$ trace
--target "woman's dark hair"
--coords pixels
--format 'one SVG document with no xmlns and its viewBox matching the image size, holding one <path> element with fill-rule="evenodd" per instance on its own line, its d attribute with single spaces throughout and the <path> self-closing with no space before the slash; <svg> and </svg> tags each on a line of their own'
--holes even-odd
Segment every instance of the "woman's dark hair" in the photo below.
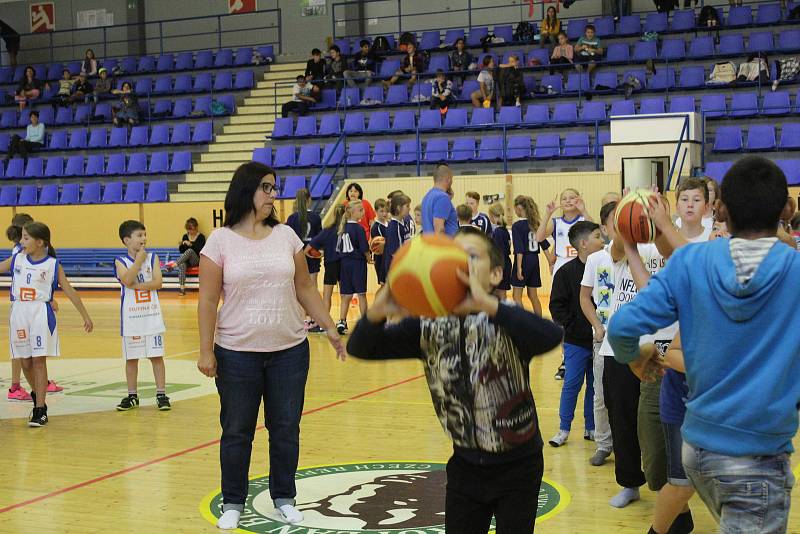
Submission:
<svg viewBox="0 0 800 534">
<path fill-rule="evenodd" d="M 127 81 L 126 81 L 122 83 L 121 90 L 124 90 L 126 85 L 127 85 L 129 89 L 132 93 L 133 89 L 133 87 L 131 83 Z"/>
<path fill-rule="evenodd" d="M 458 43 L 460 42 L 465 45 L 465 41 L 463 37 L 458 37 L 454 43 L 454 47 L 457 47 Z"/>
<path fill-rule="evenodd" d="M 298 214 L 300 233 L 301 231 L 301 239 L 306 239 L 308 232 L 308 207 L 311 196 L 309 190 L 306 188 L 299 188 L 296 194 L 294 205 L 294 211 Z"/>
<path fill-rule="evenodd" d="M 235 172 L 226 195 L 224 204 L 225 216 L 223 225 L 230 228 L 238 223 L 250 213 L 254 212 L 253 198 L 260 185 L 262 178 L 267 175 L 277 176 L 275 170 L 263 164 L 251 161 L 240 165 Z M 280 223 L 273 209 L 269 216 L 263 221 L 263 225 L 273 227 Z"/>
<path fill-rule="evenodd" d="M 359 200 L 363 200 L 363 190 L 361 186 L 357 183 L 352 183 L 347 186 L 346 193 L 346 199 L 349 200 L 349 193 L 351 189 L 355 188 L 359 194 Z"/>
<path fill-rule="evenodd" d="M 484 57 L 482 61 L 482 65 L 485 67 L 487 67 L 490 65 L 493 60 L 492 56 L 488 55 Z"/>
<path fill-rule="evenodd" d="M 31 71 L 31 79 L 35 78 L 35 69 L 31 66 L 30 65 L 26 67 L 24 73 L 24 74 L 26 78 L 29 70 Z"/>
<path fill-rule="evenodd" d="M 34 239 L 41 240 L 44 242 L 48 250 L 48 255 L 55 258 L 57 253 L 51 243 L 51 233 L 49 227 L 43 223 L 39 222 L 28 222 L 24 227 L 25 232 Z"/>
<path fill-rule="evenodd" d="M 17 213 L 12 219 L 11 224 L 6 231 L 6 235 L 9 241 L 17 243 L 21 240 L 22 234 L 22 227 L 26 224 L 34 221 L 33 217 L 26 213 Z"/>
<path fill-rule="evenodd" d="M 546 14 L 545 18 L 546 20 L 550 20 L 557 21 L 557 15 L 555 7 L 551 6 L 546 10 Z M 551 8 L 552 10 L 552 20 L 550 16 L 551 12 Z"/>
<path fill-rule="evenodd" d="M 411 203 L 411 199 L 407 196 L 401 193 L 395 195 L 390 199 L 389 204 L 389 210 L 391 215 L 394 216 L 399 215 L 401 208 L 406 205 Z"/>
<path fill-rule="evenodd" d="M 85 59 L 96 59 L 96 57 L 95 53 L 92 48 L 87 48 L 85 52 Z M 88 54 L 91 53 L 91 58 L 88 57 Z"/>
<path fill-rule="evenodd" d="M 198 228 L 199 224 L 196 218 L 192 217 L 191 217 L 186 220 L 185 225 L 185 229 L 188 230 L 188 227 L 191 226 Z"/>
</svg>

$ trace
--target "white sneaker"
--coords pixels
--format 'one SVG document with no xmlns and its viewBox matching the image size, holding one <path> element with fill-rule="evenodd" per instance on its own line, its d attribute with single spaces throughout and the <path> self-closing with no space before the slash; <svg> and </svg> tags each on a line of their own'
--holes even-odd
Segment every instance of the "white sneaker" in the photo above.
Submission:
<svg viewBox="0 0 800 534">
<path fill-rule="evenodd" d="M 294 506 L 287 504 L 283 505 L 276 509 L 278 515 L 281 520 L 288 524 L 296 524 L 302 522 L 304 518 L 303 514 L 297 510 Z"/>
<path fill-rule="evenodd" d="M 238 510 L 226 510 L 218 520 L 216 524 L 217 528 L 224 530 L 233 530 L 239 527 L 238 526 L 241 514 Z"/>
<path fill-rule="evenodd" d="M 564 445 L 568 441 L 569 432 L 567 431 L 560 430 L 555 436 L 548 441 L 549 444 L 554 447 L 559 447 Z"/>
</svg>

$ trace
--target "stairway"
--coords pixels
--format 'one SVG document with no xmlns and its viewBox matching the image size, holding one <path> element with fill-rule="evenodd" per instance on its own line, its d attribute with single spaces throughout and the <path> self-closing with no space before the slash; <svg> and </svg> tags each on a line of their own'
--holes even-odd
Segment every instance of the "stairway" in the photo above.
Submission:
<svg viewBox="0 0 800 534">
<path fill-rule="evenodd" d="M 170 200 L 182 202 L 197 201 L 223 201 L 233 173 L 240 164 L 251 160 L 253 149 L 265 145 L 265 136 L 272 131 L 274 122 L 281 105 L 291 97 L 291 85 L 282 85 L 275 91 L 274 82 L 293 82 L 298 74 L 302 74 L 305 68 L 305 63 L 272 64 L 263 78 L 237 108 L 236 114 L 230 117 L 230 121 L 223 127 L 222 133 L 216 135 L 207 152 L 202 153 L 199 162 L 194 163 L 192 171 L 187 173 L 185 183 L 178 184 L 178 191 L 170 194 Z"/>
</svg>

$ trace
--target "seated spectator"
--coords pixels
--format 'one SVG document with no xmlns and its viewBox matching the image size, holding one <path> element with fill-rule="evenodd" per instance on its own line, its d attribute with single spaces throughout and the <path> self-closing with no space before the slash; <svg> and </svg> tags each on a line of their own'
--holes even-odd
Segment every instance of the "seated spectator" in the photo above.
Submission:
<svg viewBox="0 0 800 534">
<path fill-rule="evenodd" d="M 500 69 L 498 75 L 498 87 L 497 106 L 500 107 L 513 101 L 517 107 L 521 107 L 521 101 L 526 93 L 526 88 L 524 84 L 522 72 L 519 69 L 520 60 L 516 54 L 509 55 L 509 64 L 499 64 Z"/>
<path fill-rule="evenodd" d="M 474 91 L 470 96 L 472 103 L 474 107 L 490 107 L 493 94 L 494 94 L 494 81 L 492 73 L 494 66 L 494 59 L 490 56 L 484 56 L 482 63 L 482 69 L 478 76 L 477 80 L 479 84 L 479 90 Z"/>
<path fill-rule="evenodd" d="M 181 255 L 177 260 L 166 265 L 168 271 L 172 271 L 176 266 L 179 270 L 179 275 L 180 295 L 185 296 L 185 287 L 187 267 L 194 267 L 199 265 L 199 255 L 206 242 L 206 238 L 203 234 L 199 232 L 197 219 L 191 217 L 186 221 L 185 226 L 186 233 L 183 236 L 179 248 Z"/>
<path fill-rule="evenodd" d="M 73 80 L 69 70 L 65 68 L 62 71 L 62 79 L 59 80 L 59 88 L 54 100 L 57 106 L 68 107 L 71 105 L 72 93 L 73 88 L 77 80 Z"/>
<path fill-rule="evenodd" d="M 424 59 L 422 54 L 418 53 L 414 43 L 408 43 L 406 49 L 407 53 L 403 58 L 400 68 L 390 80 L 382 82 L 385 88 L 387 88 L 402 78 L 408 79 L 407 84 L 410 87 L 416 83 L 417 77 L 417 73 L 424 71 Z"/>
<path fill-rule="evenodd" d="M 10 141 L 6 161 L 12 158 L 15 153 L 18 154 L 27 162 L 28 154 L 33 151 L 42 147 L 45 139 L 45 125 L 39 121 L 39 111 L 33 110 L 30 114 L 30 123 L 26 129 L 26 135 L 24 139 L 15 134 Z"/>
<path fill-rule="evenodd" d="M 553 50 L 550 61 L 550 65 L 563 65 L 572 66 L 574 61 L 574 49 L 573 45 L 569 43 L 567 36 L 563 31 L 558 34 L 558 45 Z M 555 68 L 550 68 L 550 74 L 554 74 Z"/>
<path fill-rule="evenodd" d="M 451 69 L 456 72 L 455 78 L 459 80 L 459 85 L 462 85 L 467 76 L 467 72 L 474 69 L 474 60 L 470 52 L 465 49 L 465 42 L 463 38 L 458 38 L 455 43 L 455 50 L 451 52 L 449 57 Z"/>
<path fill-rule="evenodd" d="M 546 10 L 546 15 L 541 24 L 540 33 L 540 45 L 542 48 L 551 44 L 555 45 L 557 41 L 558 36 L 561 32 L 561 22 L 558 20 L 555 8 L 551 6 Z"/>
<path fill-rule="evenodd" d="M 87 103 L 88 103 L 93 93 L 93 85 L 89 82 L 85 73 L 81 72 L 74 86 L 74 92 L 71 99 L 72 103 L 82 100 Z"/>
<path fill-rule="evenodd" d="M 108 76 L 108 72 L 106 68 L 102 67 L 98 71 L 99 77 L 96 81 L 91 95 L 86 95 L 86 103 L 91 98 L 94 102 L 96 104 L 100 98 L 103 98 L 111 94 L 113 85 L 113 79 Z"/>
<path fill-rule="evenodd" d="M 133 94 L 131 83 L 124 82 L 121 89 L 112 91 L 112 93 L 120 95 L 119 106 L 115 112 L 113 122 L 115 126 L 120 126 L 127 125 L 134 126 L 139 122 L 140 110 L 137 97 Z"/>
<path fill-rule="evenodd" d="M 452 92 L 453 86 L 452 81 L 447 79 L 443 70 L 439 69 L 436 72 L 436 77 L 432 83 L 432 94 L 430 104 L 431 109 L 439 109 L 442 115 L 446 114 L 450 105 L 453 103 L 454 99 Z"/>
<path fill-rule="evenodd" d="M 312 96 L 312 86 L 303 75 L 298 75 L 292 89 L 292 100 L 287 102 L 282 105 L 282 118 L 288 117 L 290 112 L 295 112 L 302 116 L 307 115 L 309 106 L 312 106 L 316 101 Z"/>
<path fill-rule="evenodd" d="M 81 64 L 81 69 L 80 73 L 89 76 L 93 76 L 97 74 L 98 70 L 96 57 L 94 51 L 91 49 L 87 49 L 85 53 L 85 57 Z"/>
<path fill-rule="evenodd" d="M 17 66 L 17 56 L 20 46 L 20 34 L 2 20 L 0 20 L 0 36 L 5 42 L 6 46 L 6 50 L 9 56 L 10 66 L 15 67 Z"/>
<path fill-rule="evenodd" d="M 347 69 L 347 64 L 338 45 L 332 45 L 329 50 L 330 59 L 327 61 L 326 70 L 326 78 L 329 82 L 329 85 L 334 87 L 339 91 L 343 86 L 344 73 Z M 356 101 L 353 105 L 358 105 Z"/>
<path fill-rule="evenodd" d="M 370 48 L 370 43 L 366 40 L 360 40 L 360 51 L 353 57 L 352 64 L 352 69 L 344 71 L 344 77 L 349 87 L 357 87 L 356 79 L 361 79 L 365 80 L 365 84 L 369 85 L 376 71 L 376 60 L 374 55 Z"/>
<path fill-rule="evenodd" d="M 578 40 L 574 50 L 577 53 L 574 60 L 578 63 L 577 68 L 580 73 L 583 70 L 582 63 L 588 63 L 588 72 L 591 73 L 596 67 L 596 62 L 602 59 L 604 52 L 600 39 L 595 35 L 595 27 L 591 24 L 586 24 L 584 35 Z"/>
<path fill-rule="evenodd" d="M 311 83 L 311 94 L 318 102 L 321 89 L 321 84 L 325 77 L 326 64 L 322 57 L 322 53 L 319 49 L 315 48 L 311 52 L 312 58 L 307 63 L 305 73 L 306 80 Z"/>
<path fill-rule="evenodd" d="M 32 66 L 25 67 L 24 75 L 18 86 L 14 100 L 18 103 L 20 111 L 24 109 L 28 103 L 40 97 L 42 88 L 49 88 L 48 84 L 42 82 L 35 77 L 35 72 Z"/>
</svg>

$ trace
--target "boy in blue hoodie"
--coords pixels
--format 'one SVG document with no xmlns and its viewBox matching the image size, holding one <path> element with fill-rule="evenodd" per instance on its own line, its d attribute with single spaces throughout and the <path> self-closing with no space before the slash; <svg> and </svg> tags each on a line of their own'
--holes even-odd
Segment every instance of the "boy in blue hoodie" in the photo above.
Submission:
<svg viewBox="0 0 800 534">
<path fill-rule="evenodd" d="M 611 318 L 608 333 L 616 360 L 626 364 L 640 359 L 639 338 L 678 320 L 680 324 L 689 394 L 682 434 L 684 439 L 683 462 L 687 475 L 724 532 L 786 532 L 793 478 L 788 455 L 793 451 L 791 440 L 797 431 L 800 400 L 800 318 L 796 304 L 797 281 L 800 277 L 800 253 L 780 243 L 776 236 L 779 220 L 791 217 L 794 207 L 783 172 L 772 162 L 760 157 L 751 156 L 740 159 L 724 177 L 717 206 L 717 219 L 727 223 L 732 238 L 681 247 L 630 304 L 624 306 Z M 708 328 L 708 317 L 714 317 L 714 328 Z"/>
</svg>

